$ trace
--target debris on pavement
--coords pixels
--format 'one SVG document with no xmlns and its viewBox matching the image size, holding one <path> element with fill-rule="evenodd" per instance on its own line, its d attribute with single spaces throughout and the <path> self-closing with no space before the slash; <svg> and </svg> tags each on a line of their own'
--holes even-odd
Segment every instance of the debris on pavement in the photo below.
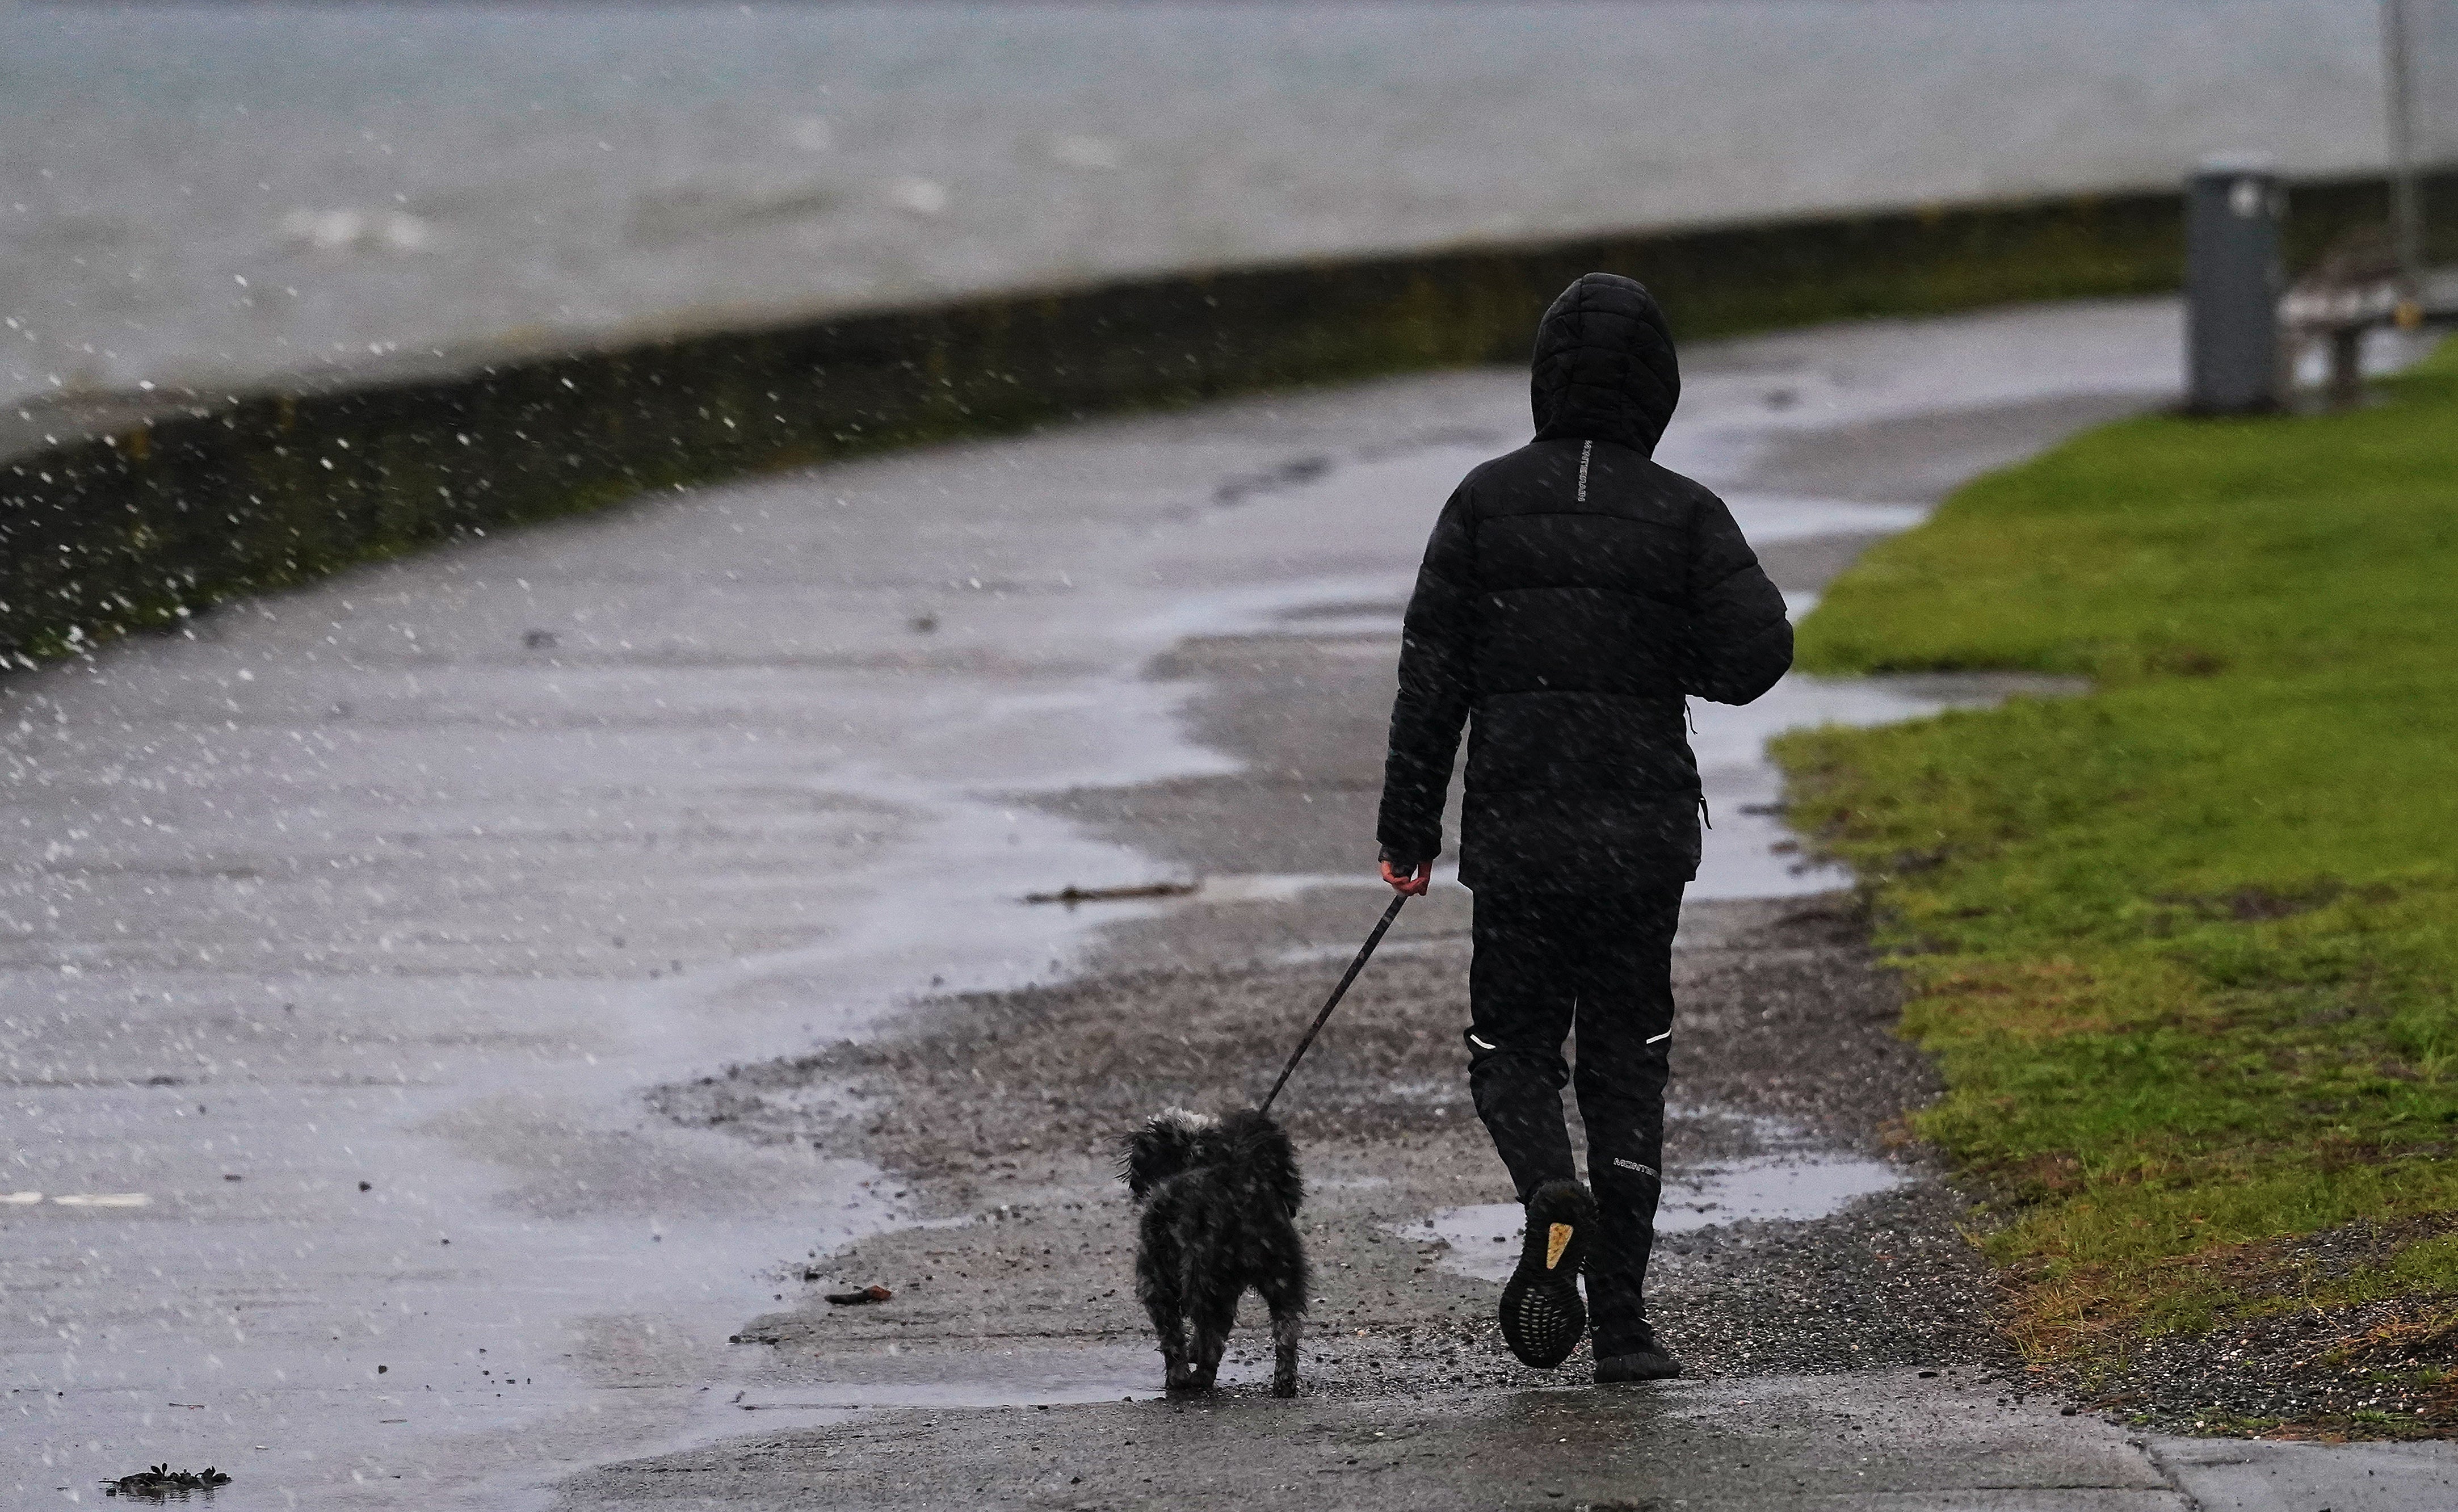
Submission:
<svg viewBox="0 0 2458 1512">
<path fill-rule="evenodd" d="M 890 1300 L 894 1294 L 891 1290 L 882 1285 L 874 1284 L 858 1291 L 826 1294 L 825 1300 L 831 1304 L 842 1306 L 864 1305 Z"/>
<path fill-rule="evenodd" d="M 201 1472 L 172 1471 L 166 1461 L 139 1472 L 100 1482 L 107 1495 L 161 1499 L 193 1491 L 209 1491 L 229 1483 L 232 1478 L 210 1465 Z"/>
<path fill-rule="evenodd" d="M 1029 893 L 1025 900 L 1029 904 L 1061 903 L 1071 907 L 1083 902 L 1125 900 L 1187 896 L 1197 892 L 1200 884 L 1194 882 L 1158 882 L 1155 883 L 1096 888 L 1081 888 L 1072 884 L 1057 892 Z"/>
</svg>

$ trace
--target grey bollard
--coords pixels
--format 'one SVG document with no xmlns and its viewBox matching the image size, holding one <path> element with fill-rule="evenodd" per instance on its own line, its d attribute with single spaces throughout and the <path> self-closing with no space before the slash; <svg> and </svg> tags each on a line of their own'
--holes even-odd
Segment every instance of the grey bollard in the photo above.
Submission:
<svg viewBox="0 0 2458 1512">
<path fill-rule="evenodd" d="M 2189 179 L 2187 193 L 2186 325 L 2189 410 L 2204 414 L 2239 414 L 2278 409 L 2281 399 L 2281 346 L 2277 307 L 2285 284 L 2280 240 L 2286 198 L 2275 166 L 2265 159 L 2236 158 L 2208 159 Z"/>
</svg>

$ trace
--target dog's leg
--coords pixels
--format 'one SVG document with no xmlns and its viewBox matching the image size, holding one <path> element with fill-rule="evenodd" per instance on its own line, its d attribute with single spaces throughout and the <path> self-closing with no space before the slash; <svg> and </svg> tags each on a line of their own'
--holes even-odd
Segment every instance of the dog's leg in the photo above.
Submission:
<svg viewBox="0 0 2458 1512">
<path fill-rule="evenodd" d="M 1192 1390 L 1198 1383 L 1189 1359 L 1185 1323 L 1173 1299 L 1148 1301 L 1147 1310 L 1155 1327 L 1165 1366 L 1165 1389 L 1171 1391 Z"/>
<path fill-rule="evenodd" d="M 1196 1381 L 1189 1364 L 1185 1322 L 1177 1291 L 1159 1275 L 1146 1274 L 1139 1292 L 1156 1334 L 1165 1368 L 1165 1389 L 1172 1392 L 1191 1389 Z"/>
<path fill-rule="evenodd" d="M 1193 1366 L 1196 1383 L 1200 1388 L 1209 1390 L 1214 1384 L 1229 1333 L 1234 1324 L 1238 1293 L 1233 1292 L 1225 1297 L 1206 1296 L 1198 1299 L 1191 1310 L 1194 1315 Z"/>
<path fill-rule="evenodd" d="M 1275 1354 L 1273 1395 L 1288 1398 L 1297 1395 L 1297 1362 L 1306 1299 L 1304 1276 L 1301 1268 L 1295 1275 L 1283 1275 L 1277 1284 L 1257 1289 L 1270 1310 Z"/>
<path fill-rule="evenodd" d="M 1148 1216 L 1143 1226 L 1143 1240 L 1136 1258 L 1137 1292 L 1154 1326 L 1165 1365 L 1165 1390 L 1175 1391 L 1190 1390 L 1194 1382 L 1188 1360 L 1182 1301 L 1177 1277 L 1173 1274 L 1175 1258 L 1164 1226 Z"/>
<path fill-rule="evenodd" d="M 1165 1367 L 1165 1388 L 1170 1391 L 1189 1390 L 1196 1385 L 1195 1374 L 1190 1367 L 1183 1320 L 1173 1298 L 1148 1297 L 1145 1304 L 1158 1338 Z"/>
<path fill-rule="evenodd" d="M 1274 1396 L 1287 1398 L 1297 1394 L 1297 1356 L 1310 1288 L 1310 1273 L 1302 1241 L 1292 1221 L 1286 1219 L 1261 1228 L 1263 1263 L 1256 1288 L 1270 1312 L 1275 1349 Z"/>
<path fill-rule="evenodd" d="M 1294 1397 L 1297 1394 L 1297 1359 L 1303 1320 L 1302 1313 L 1291 1312 L 1273 1313 L 1272 1328 L 1275 1349 L 1275 1366 L 1273 1381 L 1273 1395 L 1280 1397 Z"/>
</svg>

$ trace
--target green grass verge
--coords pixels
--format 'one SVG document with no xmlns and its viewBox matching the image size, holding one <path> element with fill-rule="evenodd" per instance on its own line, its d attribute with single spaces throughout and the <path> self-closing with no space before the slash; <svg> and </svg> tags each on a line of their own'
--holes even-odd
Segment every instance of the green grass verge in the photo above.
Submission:
<svg viewBox="0 0 2458 1512">
<path fill-rule="evenodd" d="M 1817 673 L 2009 668 L 2086 675 L 2099 691 L 1874 730 L 1821 729 L 1780 742 L 1797 825 L 1858 869 L 1877 902 L 1882 942 L 1908 977 L 1906 1032 L 1939 1057 L 1949 1091 L 1919 1127 L 2005 1199 L 1986 1243 L 2013 1281 L 2012 1329 L 2035 1352 L 2114 1359 L 2142 1336 L 2314 1303 L 2458 1296 L 2458 1244 L 2432 1216 L 2458 1203 L 2458 343 L 2345 415 L 2219 422 L 2152 416 L 2106 428 L 1959 492 L 1926 526 L 1879 546 L 1835 584 L 1801 628 L 1801 665 Z M 2405 1220 L 2402 1245 L 2363 1264 L 2323 1270 L 2289 1260 L 2297 1237 L 2364 1220 Z"/>
</svg>

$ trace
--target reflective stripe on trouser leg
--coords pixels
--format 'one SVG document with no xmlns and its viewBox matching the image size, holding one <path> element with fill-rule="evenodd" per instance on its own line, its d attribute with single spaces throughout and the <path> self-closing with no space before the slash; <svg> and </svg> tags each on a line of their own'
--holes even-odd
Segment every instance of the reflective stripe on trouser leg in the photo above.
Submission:
<svg viewBox="0 0 2458 1512">
<path fill-rule="evenodd" d="M 1571 1077 L 1561 1052 L 1574 1011 L 1573 988 L 1559 969 L 1560 949 L 1551 899 L 1515 898 L 1481 892 L 1474 901 L 1474 953 L 1470 972 L 1471 1025 L 1466 1033 L 1470 1094 L 1522 1202 L 1544 1182 L 1576 1176 L 1560 1094 Z"/>
</svg>

